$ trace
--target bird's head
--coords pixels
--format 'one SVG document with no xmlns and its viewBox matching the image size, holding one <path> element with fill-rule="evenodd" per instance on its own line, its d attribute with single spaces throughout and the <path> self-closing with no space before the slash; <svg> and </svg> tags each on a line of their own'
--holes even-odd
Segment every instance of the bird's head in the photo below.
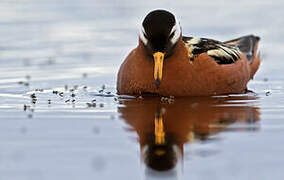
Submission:
<svg viewBox="0 0 284 180">
<path fill-rule="evenodd" d="M 175 16 L 171 13 L 167 11 L 163 10 L 154 10 L 147 15 L 143 21 L 142 26 L 139 37 L 145 48 L 148 55 L 154 58 L 154 80 L 155 78 L 157 88 L 158 88 L 162 79 L 162 75 L 163 63 L 164 59 L 165 59 L 173 54 L 176 45 L 181 35 L 181 29 L 177 20 Z"/>
</svg>

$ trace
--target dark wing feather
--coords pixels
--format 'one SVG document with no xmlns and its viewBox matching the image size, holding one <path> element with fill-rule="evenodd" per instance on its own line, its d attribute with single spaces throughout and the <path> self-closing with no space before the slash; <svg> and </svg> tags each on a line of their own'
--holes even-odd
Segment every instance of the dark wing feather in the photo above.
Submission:
<svg viewBox="0 0 284 180">
<path fill-rule="evenodd" d="M 237 46 L 228 44 L 218 41 L 210 39 L 204 38 L 183 37 L 183 41 L 187 47 L 188 47 L 191 52 L 192 55 L 191 60 L 194 60 L 194 56 L 195 57 L 202 53 L 206 53 L 211 57 L 219 64 L 229 64 L 233 63 L 239 59 L 241 54 L 241 52 Z"/>
<path fill-rule="evenodd" d="M 237 46 L 240 50 L 241 52 L 245 54 L 248 60 L 248 61 L 252 61 L 255 54 L 257 44 L 260 39 L 258 36 L 251 35 L 247 35 L 239 38 L 224 42 L 224 43 L 229 45 L 233 45 Z"/>
</svg>

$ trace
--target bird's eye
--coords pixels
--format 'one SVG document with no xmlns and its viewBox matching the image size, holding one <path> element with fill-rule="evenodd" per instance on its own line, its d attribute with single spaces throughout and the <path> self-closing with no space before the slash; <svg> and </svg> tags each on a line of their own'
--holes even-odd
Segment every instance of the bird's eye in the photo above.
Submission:
<svg viewBox="0 0 284 180">
<path fill-rule="evenodd" d="M 174 35 L 176 31 L 175 31 L 171 33 L 169 37 L 170 40 Z"/>
</svg>

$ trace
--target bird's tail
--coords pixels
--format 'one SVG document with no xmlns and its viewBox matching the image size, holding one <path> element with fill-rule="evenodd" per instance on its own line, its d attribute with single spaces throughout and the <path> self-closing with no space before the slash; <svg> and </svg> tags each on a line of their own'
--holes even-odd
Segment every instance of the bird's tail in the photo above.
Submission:
<svg viewBox="0 0 284 180">
<path fill-rule="evenodd" d="M 239 38 L 224 42 L 224 43 L 237 46 L 240 50 L 242 52 L 246 55 L 247 59 L 250 64 L 251 70 L 251 79 L 252 79 L 258 68 L 260 64 L 260 55 L 261 54 L 257 53 L 258 43 L 260 39 L 258 36 L 251 35 L 247 35 Z"/>
</svg>

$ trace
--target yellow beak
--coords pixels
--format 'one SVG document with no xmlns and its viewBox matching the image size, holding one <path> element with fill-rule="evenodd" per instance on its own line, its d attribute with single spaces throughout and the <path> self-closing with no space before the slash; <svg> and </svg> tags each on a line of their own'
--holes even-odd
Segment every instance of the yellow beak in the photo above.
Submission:
<svg viewBox="0 0 284 180">
<path fill-rule="evenodd" d="M 163 62 L 164 60 L 164 53 L 161 52 L 157 52 L 153 54 L 154 60 L 154 78 L 156 82 L 156 87 L 159 88 L 160 83 L 162 79 Z"/>
</svg>

